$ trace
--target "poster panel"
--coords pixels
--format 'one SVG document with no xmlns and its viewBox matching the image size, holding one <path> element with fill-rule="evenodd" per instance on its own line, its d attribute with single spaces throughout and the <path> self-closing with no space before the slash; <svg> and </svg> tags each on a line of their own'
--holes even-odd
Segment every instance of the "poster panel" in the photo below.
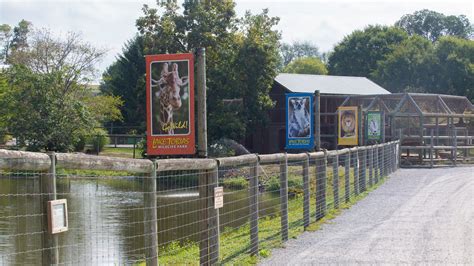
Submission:
<svg viewBox="0 0 474 266">
<path fill-rule="evenodd" d="M 367 122 L 366 129 L 367 139 L 370 140 L 380 141 L 382 137 L 382 123 L 381 125 L 382 120 L 381 116 L 381 112 L 375 111 L 369 111 L 367 114 Z"/>
<path fill-rule="evenodd" d="M 309 93 L 287 93 L 286 98 L 286 149 L 312 149 L 314 145 L 313 127 L 314 123 L 313 108 L 313 94 Z"/>
<path fill-rule="evenodd" d="M 146 56 L 146 74 L 147 118 L 147 155 L 176 155 L 195 154 L 194 107 L 194 61 L 193 54 L 165 54 L 163 55 L 150 55 Z"/>
<path fill-rule="evenodd" d="M 345 146 L 353 146 L 358 145 L 358 110 L 357 106 L 350 106 L 346 107 L 338 107 L 338 145 Z"/>
</svg>

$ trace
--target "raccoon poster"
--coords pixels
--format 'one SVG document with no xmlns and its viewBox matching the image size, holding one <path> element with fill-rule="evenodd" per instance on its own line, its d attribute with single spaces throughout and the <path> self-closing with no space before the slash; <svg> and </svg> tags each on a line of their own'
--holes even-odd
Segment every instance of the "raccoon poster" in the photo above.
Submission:
<svg viewBox="0 0 474 266">
<path fill-rule="evenodd" d="M 357 107 L 338 107 L 338 145 L 347 146 L 353 146 L 358 145 L 358 126 Z"/>
<path fill-rule="evenodd" d="M 286 94 L 286 108 L 287 112 L 286 119 L 286 149 L 311 149 L 314 147 L 313 130 L 313 94 L 309 93 L 293 93 L 289 94 Z"/>
</svg>

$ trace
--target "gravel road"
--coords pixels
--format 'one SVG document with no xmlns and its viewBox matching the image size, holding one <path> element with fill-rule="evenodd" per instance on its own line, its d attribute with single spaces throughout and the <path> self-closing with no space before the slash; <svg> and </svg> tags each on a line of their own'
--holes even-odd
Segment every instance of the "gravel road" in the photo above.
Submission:
<svg viewBox="0 0 474 266">
<path fill-rule="evenodd" d="M 271 257 L 263 261 L 261 265 L 342 264 L 397 264 L 450 265 L 454 264 L 474 265 L 474 167 L 456 167 L 456 168 L 422 169 L 400 169 L 395 173 L 381 186 L 366 197 L 316 232 L 306 232 L 296 239 L 292 239 L 285 244 L 285 248 L 273 250 Z"/>
</svg>

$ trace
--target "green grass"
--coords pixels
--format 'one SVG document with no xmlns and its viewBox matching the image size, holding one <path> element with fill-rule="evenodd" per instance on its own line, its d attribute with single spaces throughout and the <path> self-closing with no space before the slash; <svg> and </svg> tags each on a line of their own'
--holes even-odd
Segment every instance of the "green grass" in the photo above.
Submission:
<svg viewBox="0 0 474 266">
<path fill-rule="evenodd" d="M 259 257 L 249 255 L 250 245 L 250 227 L 249 222 L 238 228 L 227 228 L 222 231 L 220 235 L 220 253 L 219 264 L 225 264 L 252 265 L 257 263 L 262 258 L 271 256 L 271 249 L 285 246 L 282 241 L 280 232 L 281 224 L 280 216 L 278 214 L 273 216 L 261 217 L 259 220 Z M 315 221 L 315 202 L 312 197 L 310 201 L 310 213 L 311 221 L 310 226 L 305 230 L 310 231 L 316 231 L 324 224 L 338 216 L 345 209 L 347 209 L 358 201 L 362 199 L 384 182 L 385 178 L 379 179 L 379 182 L 371 187 L 367 187 L 366 191 L 356 196 L 352 194 L 349 202 L 344 202 L 344 171 L 340 168 L 339 190 L 340 208 L 334 209 L 333 204 L 334 200 L 332 186 L 332 169 L 328 168 L 328 174 L 326 195 L 327 199 L 327 211 L 325 216 L 319 221 Z M 182 244 L 173 241 L 172 243 L 159 249 L 159 260 L 160 264 L 199 265 L 199 246 L 197 243 L 189 242 Z M 289 199 L 288 208 L 289 238 L 296 238 L 304 231 L 303 224 L 303 194 L 296 193 Z M 232 181 L 232 187 L 236 186 L 233 182 L 243 185 L 243 181 L 248 182 L 242 177 Z M 352 168 L 350 174 L 351 192 L 353 189 L 354 177 Z M 312 196 L 314 196 L 314 186 L 311 186 Z M 289 179 L 296 178 L 297 175 L 291 176 L 289 174 Z M 299 182 L 294 185 L 299 187 Z M 312 185 L 315 179 L 311 179 Z"/>
<path fill-rule="evenodd" d="M 98 155 L 105 156 L 115 157 L 128 158 L 133 158 L 133 148 L 121 147 L 116 147 L 118 148 L 112 147 L 104 147 L 104 150 Z M 135 150 L 135 158 L 142 158 L 141 153 L 141 149 L 140 151 L 137 147 Z"/>
</svg>

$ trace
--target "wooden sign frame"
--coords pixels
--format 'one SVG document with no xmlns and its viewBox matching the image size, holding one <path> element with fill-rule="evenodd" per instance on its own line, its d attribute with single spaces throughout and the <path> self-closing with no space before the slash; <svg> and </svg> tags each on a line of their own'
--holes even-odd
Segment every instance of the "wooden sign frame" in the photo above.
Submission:
<svg viewBox="0 0 474 266">
<path fill-rule="evenodd" d="M 59 199 L 61 200 L 56 200 L 48 201 L 47 205 L 48 225 L 48 232 L 51 234 L 55 234 L 63 232 L 68 231 L 68 219 L 67 204 L 67 200 L 65 199 Z M 59 216 L 57 215 L 62 213 L 61 217 L 57 217 Z M 62 222 L 61 222 L 56 219 L 62 219 Z M 55 211 L 58 212 L 58 213 L 55 213 Z M 61 226 L 56 226 L 59 225 Z"/>
</svg>

